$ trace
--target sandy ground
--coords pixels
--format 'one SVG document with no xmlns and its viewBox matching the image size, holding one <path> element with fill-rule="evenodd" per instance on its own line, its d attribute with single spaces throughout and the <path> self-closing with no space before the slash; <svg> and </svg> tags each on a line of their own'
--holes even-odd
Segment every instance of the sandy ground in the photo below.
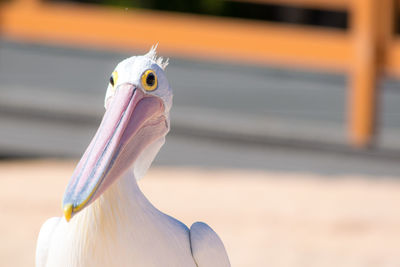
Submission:
<svg viewBox="0 0 400 267">
<path fill-rule="evenodd" d="M 377 180 L 367 179 L 363 177 L 345 176 L 336 177 L 302 173 L 281 173 L 228 170 L 212 170 L 181 168 L 159 168 L 152 169 L 140 183 L 143 190 L 148 197 L 157 207 L 189 225 L 198 220 L 205 221 L 212 226 L 224 241 L 233 266 L 336 266 L 400 266 L 400 181 L 388 177 Z M 48 217 L 61 215 L 60 204 L 64 189 L 75 163 L 71 161 L 48 161 L 30 161 L 0 162 L 0 254 L 1 266 L 33 266 L 36 239 L 41 225 Z"/>
</svg>

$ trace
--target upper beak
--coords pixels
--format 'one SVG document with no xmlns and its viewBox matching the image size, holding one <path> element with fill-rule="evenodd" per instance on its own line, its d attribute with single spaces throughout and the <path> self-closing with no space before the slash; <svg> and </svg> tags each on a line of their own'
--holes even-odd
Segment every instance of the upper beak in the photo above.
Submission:
<svg viewBox="0 0 400 267">
<path fill-rule="evenodd" d="M 128 169 L 139 155 L 142 150 L 155 139 L 155 135 L 148 135 L 140 134 L 141 130 L 146 127 L 154 127 L 159 134 L 165 134 L 166 132 L 163 101 L 159 97 L 147 95 L 140 89 L 131 84 L 123 84 L 118 87 L 115 94 L 104 115 L 101 123 L 95 135 L 78 164 L 74 172 L 64 195 L 63 203 L 64 215 L 67 221 L 76 213 L 91 203 L 101 195 L 104 190 L 109 186 Z"/>
</svg>

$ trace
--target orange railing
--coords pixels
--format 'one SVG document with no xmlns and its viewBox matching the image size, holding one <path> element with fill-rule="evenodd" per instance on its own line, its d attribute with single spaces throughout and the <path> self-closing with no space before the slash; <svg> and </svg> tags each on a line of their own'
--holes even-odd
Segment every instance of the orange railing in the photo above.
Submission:
<svg viewBox="0 0 400 267">
<path fill-rule="evenodd" d="M 394 0 L 248 0 L 249 2 L 285 4 L 298 6 L 348 10 L 350 15 L 350 31 L 344 31 L 264 22 L 160 12 L 131 10 L 74 4 L 45 2 L 37 0 L 15 0 L 2 4 L 0 11 L 1 33 L 12 38 L 25 39 L 38 39 L 42 41 L 58 43 L 80 44 L 84 43 L 94 46 L 127 50 L 136 49 L 146 49 L 156 41 L 162 44 L 161 52 L 169 54 L 178 54 L 194 58 L 211 58 L 255 63 L 306 66 L 312 68 L 322 68 L 329 71 L 345 71 L 350 75 L 348 105 L 349 138 L 352 145 L 365 147 L 374 143 L 376 116 L 376 101 L 377 97 L 376 84 L 378 74 L 387 73 L 400 75 L 400 40 L 393 35 Z"/>
</svg>

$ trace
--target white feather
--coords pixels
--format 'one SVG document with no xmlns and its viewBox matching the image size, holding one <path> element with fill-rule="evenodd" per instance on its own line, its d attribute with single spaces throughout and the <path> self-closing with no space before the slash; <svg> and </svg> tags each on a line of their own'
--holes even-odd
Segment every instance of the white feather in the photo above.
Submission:
<svg viewBox="0 0 400 267">
<path fill-rule="evenodd" d="M 165 70 L 169 63 L 169 58 L 168 58 L 164 61 L 163 57 L 158 57 L 157 59 L 157 51 L 158 43 L 154 45 L 153 45 L 147 54 L 143 55 L 148 58 L 157 64 L 164 70 Z"/>
<path fill-rule="evenodd" d="M 202 222 L 196 222 L 191 226 L 190 231 L 190 236 L 192 252 L 193 257 L 196 262 L 198 267 L 229 267 L 230 263 L 224 246 L 221 240 L 215 232 L 206 224 Z"/>
<path fill-rule="evenodd" d="M 47 249 L 47 264 L 36 266 L 58 267 L 107 266 L 111 267 L 116 266 L 122 267 L 127 266 L 147 266 L 196 267 L 190 249 L 189 230 L 185 225 L 173 218 L 160 212 L 147 200 L 138 187 L 135 179 L 130 172 L 111 186 L 98 200 L 78 214 L 68 223 L 63 219 L 59 219 L 51 235 L 45 234 L 45 230 L 41 231 L 39 238 L 38 250 L 43 251 Z M 46 224 L 42 227 L 47 228 Z"/>
</svg>

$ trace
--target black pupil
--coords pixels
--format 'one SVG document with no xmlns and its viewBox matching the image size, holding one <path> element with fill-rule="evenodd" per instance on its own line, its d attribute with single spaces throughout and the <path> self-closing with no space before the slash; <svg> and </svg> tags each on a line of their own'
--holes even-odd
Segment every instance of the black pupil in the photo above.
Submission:
<svg viewBox="0 0 400 267">
<path fill-rule="evenodd" d="M 110 83 L 113 87 L 114 85 L 114 80 L 112 75 L 110 78 Z"/>
<path fill-rule="evenodd" d="M 148 86 L 153 86 L 155 83 L 155 77 L 153 73 L 149 73 L 146 79 L 146 82 Z"/>
</svg>

